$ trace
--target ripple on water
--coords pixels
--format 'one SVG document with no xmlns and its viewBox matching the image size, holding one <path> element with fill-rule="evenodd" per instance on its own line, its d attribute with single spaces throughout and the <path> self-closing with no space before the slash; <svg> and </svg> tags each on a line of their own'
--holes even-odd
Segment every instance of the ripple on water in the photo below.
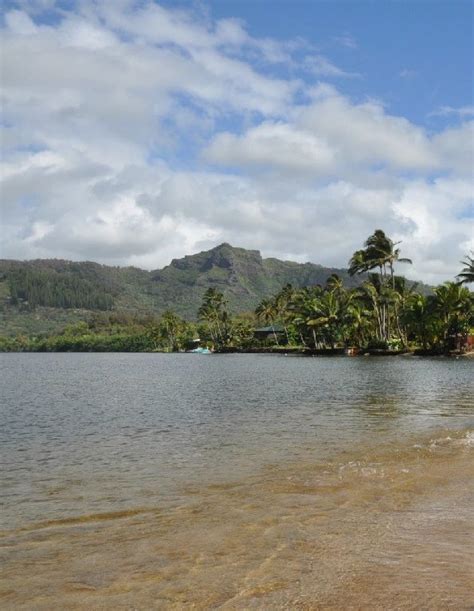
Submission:
<svg viewBox="0 0 474 611">
<path fill-rule="evenodd" d="M 25 383 L 6 382 L 2 432 L 8 494 L 3 498 L 7 530 L 3 535 L 4 584 L 2 608 L 111 608 L 348 608 L 467 608 L 471 603 L 472 559 L 466 535 L 472 527 L 473 378 L 472 362 L 334 359 L 292 359 L 240 357 L 201 359 L 184 355 L 10 355 L 2 362 L 12 375 L 21 362 Z"/>
</svg>

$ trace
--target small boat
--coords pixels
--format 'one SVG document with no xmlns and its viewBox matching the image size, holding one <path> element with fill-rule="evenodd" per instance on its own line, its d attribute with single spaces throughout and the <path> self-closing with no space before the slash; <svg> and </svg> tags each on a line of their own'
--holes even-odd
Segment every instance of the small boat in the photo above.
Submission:
<svg viewBox="0 0 474 611">
<path fill-rule="evenodd" d="M 212 354 L 212 351 L 207 348 L 199 347 L 198 347 L 187 352 L 190 352 L 188 353 L 205 354 Z"/>
</svg>

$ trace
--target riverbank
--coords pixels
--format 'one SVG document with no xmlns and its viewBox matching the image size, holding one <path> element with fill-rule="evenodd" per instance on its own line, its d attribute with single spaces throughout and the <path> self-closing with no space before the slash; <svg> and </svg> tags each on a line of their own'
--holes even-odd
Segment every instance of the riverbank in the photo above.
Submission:
<svg viewBox="0 0 474 611">
<path fill-rule="evenodd" d="M 325 356 L 329 357 L 336 356 L 361 357 L 372 356 L 384 356 L 393 357 L 397 356 L 414 357 L 459 357 L 474 358 L 474 351 L 466 352 L 459 352 L 453 351 L 443 352 L 439 350 L 424 350 L 420 349 L 408 350 L 391 350 L 369 349 L 361 349 L 363 350 L 340 348 L 315 350 L 307 348 L 297 348 L 291 347 L 280 346 L 276 347 L 254 348 L 243 349 L 237 348 L 225 348 L 215 352 L 218 354 L 273 354 L 282 356 Z"/>
<path fill-rule="evenodd" d="M 234 347 L 225 347 L 217 350 L 209 351 L 213 354 L 270 354 L 284 356 L 307 356 L 330 357 L 340 356 L 355 357 L 390 357 L 401 356 L 408 357 L 412 356 L 421 357 L 457 357 L 474 358 L 474 351 L 465 352 L 417 349 L 397 350 L 342 348 L 344 347 L 316 349 L 288 346 L 267 346 L 265 347 L 250 347 L 246 348 Z M 174 351 L 166 349 L 157 349 L 145 348 L 135 341 L 125 344 L 99 342 L 95 345 L 91 345 L 89 340 L 83 344 L 78 340 L 58 347 L 48 347 L 40 344 L 18 347 L 12 342 L 4 345 L 0 344 L 0 353 L 74 353 L 119 354 L 123 353 L 164 354 L 177 354 L 192 353 L 192 350 L 180 350 Z"/>
</svg>

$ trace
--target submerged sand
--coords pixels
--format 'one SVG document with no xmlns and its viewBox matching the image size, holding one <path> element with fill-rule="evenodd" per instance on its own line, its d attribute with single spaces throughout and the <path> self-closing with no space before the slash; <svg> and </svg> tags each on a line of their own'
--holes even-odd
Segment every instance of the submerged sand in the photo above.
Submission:
<svg viewBox="0 0 474 611">
<path fill-rule="evenodd" d="M 424 437 L 414 437 L 384 446 L 365 446 L 343 450 L 328 461 L 306 459 L 299 462 L 267 466 L 253 476 L 238 481 L 185 488 L 175 506 L 145 506 L 126 511 L 82 515 L 26 525 L 3 533 L 2 554 L 4 571 L 0 602 L 3 609 L 359 609 L 473 609 L 474 568 L 472 551 L 474 493 L 473 432 L 442 430 Z"/>
</svg>

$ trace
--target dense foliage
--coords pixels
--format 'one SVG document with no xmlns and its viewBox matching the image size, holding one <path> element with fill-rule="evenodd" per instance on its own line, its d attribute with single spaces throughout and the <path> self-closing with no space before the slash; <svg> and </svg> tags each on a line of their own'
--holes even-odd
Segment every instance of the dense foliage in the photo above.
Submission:
<svg viewBox="0 0 474 611">
<path fill-rule="evenodd" d="M 187 320 L 197 320 L 197 313 L 206 289 L 211 286 L 223 293 L 228 301 L 228 310 L 234 314 L 243 311 L 252 311 L 264 297 L 269 297 L 289 282 L 298 287 L 320 283 L 335 271 L 344 279 L 346 287 L 360 282 L 357 277 L 351 278 L 346 270 L 327 268 L 310 263 L 303 264 L 262 258 L 259 252 L 222 244 L 210 250 L 174 260 L 162 270 L 148 271 L 132 267 L 105 266 L 92 262 L 76 262 L 54 259 L 43 259 L 28 261 L 0 260 L 0 334 L 13 336 L 19 333 L 32 334 L 59 332 L 67 324 L 87 319 L 91 311 L 109 309 L 112 301 L 114 311 L 151 312 L 159 316 L 170 309 Z"/>
<path fill-rule="evenodd" d="M 411 263 L 410 259 L 401 259 L 398 246 L 382 230 L 377 230 L 365 242 L 364 248 L 355 252 L 349 263 L 349 271 L 352 275 L 366 273 L 367 277 L 359 287 L 347 289 L 337 275 L 333 273 L 324 286 L 319 285 L 296 290 L 288 285 L 272 299 L 263 300 L 256 312 L 264 323 L 284 326 L 285 333 L 280 339 L 287 344 L 297 343 L 315 350 L 339 347 L 352 347 L 366 349 L 396 350 L 412 348 L 443 352 L 465 345 L 467 336 L 474 324 L 474 305 L 473 294 L 461 284 L 472 281 L 465 270 L 460 274 L 462 282 L 448 282 L 435 288 L 429 296 L 417 292 L 417 287 L 395 273 L 395 263 Z"/>
<path fill-rule="evenodd" d="M 70 273 L 61 275 L 55 271 L 46 269 L 42 270 L 25 268 L 9 271 L 7 278 L 12 304 L 21 305 L 33 309 L 39 306 L 62 308 L 81 308 L 93 310 L 111 310 L 114 304 L 113 296 L 99 285 L 95 285 L 90 281 Z"/>
<path fill-rule="evenodd" d="M 376 230 L 366 241 L 363 248 L 355 252 L 349 263 L 349 274 L 362 276 L 362 282 L 349 288 L 335 272 L 324 283 L 297 288 L 288 283 L 273 296 L 262 299 L 255 311 L 233 315 L 224 294 L 216 288 L 208 288 L 197 313 L 198 322 L 188 322 L 169 309 L 160 316 L 116 312 L 96 312 L 88 320 L 67 325 L 61 333 L 53 335 L 19 336 L 14 339 L 0 339 L 0 350 L 63 351 L 184 351 L 201 346 L 220 351 L 240 349 L 290 349 L 310 351 L 322 351 L 351 348 L 358 350 L 395 351 L 415 349 L 439 353 L 463 349 L 474 325 L 474 295 L 463 285 L 473 282 L 472 257 L 467 257 L 457 282 L 448 282 L 433 289 L 432 294 L 427 295 L 418 291 L 416 286 L 395 273 L 396 263 L 412 263 L 400 257 L 400 248 L 382 230 Z M 43 272 L 23 274 L 18 270 L 10 275 L 12 294 L 18 299 L 48 305 L 58 298 L 58 290 L 63 295 L 70 293 L 70 303 L 94 304 L 96 310 L 107 310 L 114 302 L 102 301 L 103 297 L 87 280 L 59 286 L 53 276 Z"/>
</svg>

